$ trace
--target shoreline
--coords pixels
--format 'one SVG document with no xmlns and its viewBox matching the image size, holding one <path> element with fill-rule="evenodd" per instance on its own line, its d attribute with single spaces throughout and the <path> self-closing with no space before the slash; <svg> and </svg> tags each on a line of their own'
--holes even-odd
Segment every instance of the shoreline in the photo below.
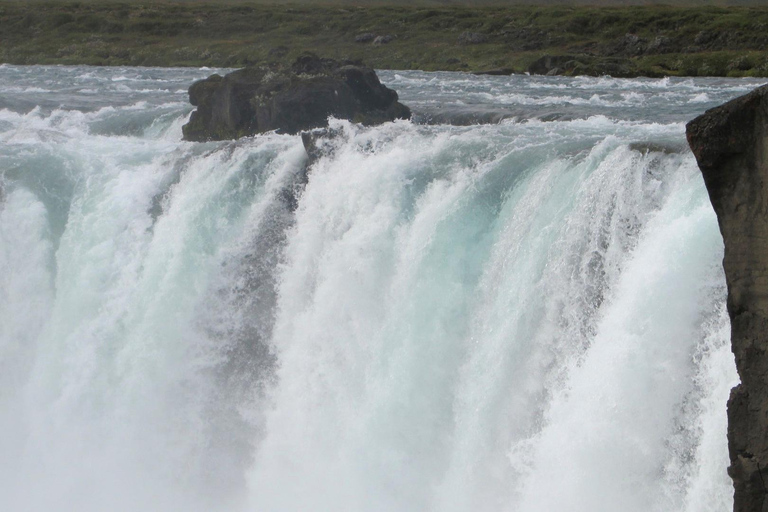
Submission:
<svg viewBox="0 0 768 512">
<path fill-rule="evenodd" d="M 89 2 L 0 2 L 0 64 L 235 68 L 289 61 L 308 50 L 325 57 L 343 60 L 361 60 L 375 69 L 441 71 L 462 71 L 477 74 L 544 74 L 564 76 L 609 76 L 624 78 L 677 76 L 694 77 L 768 77 L 768 7 L 681 7 L 659 6 L 603 7 L 572 6 L 446 7 L 419 6 L 275 5 L 242 2 L 219 4 L 162 2 L 137 4 L 98 0 Z"/>
</svg>

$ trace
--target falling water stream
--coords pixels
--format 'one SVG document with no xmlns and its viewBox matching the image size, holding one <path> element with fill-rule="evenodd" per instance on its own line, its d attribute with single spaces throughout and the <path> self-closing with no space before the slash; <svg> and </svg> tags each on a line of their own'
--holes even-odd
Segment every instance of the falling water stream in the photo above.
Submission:
<svg viewBox="0 0 768 512">
<path fill-rule="evenodd" d="M 296 511 L 723 512 L 732 507 L 732 489 L 727 474 L 725 402 L 737 378 L 730 349 L 720 233 L 695 161 L 685 145 L 684 123 L 706 109 L 754 88 L 755 80 L 480 77 L 456 73 L 382 72 L 381 76 L 415 112 L 415 118 L 371 128 L 331 119 L 338 135 L 322 140 L 323 156 L 310 164 L 298 136 L 270 134 L 228 142 L 182 143 L 181 128 L 190 113 L 185 88 L 214 70 L 4 66 L 0 68 L 0 510 L 83 512 L 292 512 Z"/>
</svg>

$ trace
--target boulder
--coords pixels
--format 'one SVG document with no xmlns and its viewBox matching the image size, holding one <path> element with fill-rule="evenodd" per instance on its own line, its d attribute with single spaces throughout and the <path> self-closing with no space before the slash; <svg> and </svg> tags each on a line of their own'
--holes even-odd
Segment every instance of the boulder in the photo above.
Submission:
<svg viewBox="0 0 768 512">
<path fill-rule="evenodd" d="M 725 244 L 723 265 L 728 289 L 727 305 L 731 323 L 731 343 L 741 383 L 732 389 L 728 404 L 728 444 L 730 459 L 729 474 L 734 482 L 734 512 L 755 512 L 768 510 L 768 494 L 765 483 L 768 477 L 768 85 L 707 112 L 687 125 L 687 139 L 699 165 Z"/>
<path fill-rule="evenodd" d="M 628 58 L 597 57 L 586 55 L 567 55 L 553 56 L 545 55 L 530 64 L 528 70 L 529 74 L 546 75 L 552 76 L 557 75 L 576 76 L 580 75 L 593 76 L 632 77 L 638 76 L 638 70 Z"/>
<path fill-rule="evenodd" d="M 291 66 L 253 67 L 238 70 L 224 76 L 214 75 L 193 84 L 189 89 L 190 102 L 197 107 L 183 129 L 184 139 L 190 141 L 225 140 L 276 130 L 281 133 L 295 134 L 305 130 L 326 126 L 329 116 L 370 125 L 411 117 L 410 110 L 399 102 L 397 93 L 381 84 L 374 70 L 358 62 L 340 61 L 319 58 L 311 53 L 298 58 Z"/>
</svg>

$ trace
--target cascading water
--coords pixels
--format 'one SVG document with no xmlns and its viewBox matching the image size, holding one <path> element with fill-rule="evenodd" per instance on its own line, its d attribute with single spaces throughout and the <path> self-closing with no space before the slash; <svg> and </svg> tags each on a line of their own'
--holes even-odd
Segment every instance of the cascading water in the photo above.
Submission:
<svg viewBox="0 0 768 512">
<path fill-rule="evenodd" d="M 272 134 L 222 143 L 180 143 L 188 84 L 211 70 L 0 66 L 0 509 L 10 511 L 511 511 L 726 511 L 733 495 L 727 474 L 725 401 L 737 378 L 730 351 L 720 233 L 698 171 L 684 141 L 684 120 L 758 84 L 747 80 L 617 80 L 605 78 L 477 77 L 451 73 L 385 72 L 381 75 L 415 111 L 416 120 L 369 128 L 332 120 L 339 134 L 323 142 L 324 155 L 309 166 L 299 137 Z M 475 119 L 497 124 L 451 126 Z"/>
</svg>

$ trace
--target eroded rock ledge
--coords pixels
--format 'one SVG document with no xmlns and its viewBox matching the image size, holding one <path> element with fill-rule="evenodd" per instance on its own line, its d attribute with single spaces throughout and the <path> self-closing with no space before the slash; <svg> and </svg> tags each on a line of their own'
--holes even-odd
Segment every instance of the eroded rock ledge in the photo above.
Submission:
<svg viewBox="0 0 768 512">
<path fill-rule="evenodd" d="M 768 510 L 766 485 L 768 481 L 768 85 L 707 112 L 687 125 L 688 142 L 697 160 L 716 214 L 725 245 L 724 266 L 728 290 L 728 309 L 731 320 L 732 347 L 741 383 L 732 390 L 728 405 L 728 442 L 730 458 L 729 474 L 734 481 L 734 512 L 763 512 Z"/>
<path fill-rule="evenodd" d="M 290 66 L 249 67 L 232 72 L 223 77 L 216 75 L 194 83 L 189 90 L 190 102 L 197 108 L 183 129 L 184 139 L 191 141 L 224 140 L 276 130 L 282 133 L 295 134 L 301 131 L 326 126 L 329 116 L 370 125 L 411 117 L 410 109 L 398 102 L 398 93 L 381 84 L 374 71 L 358 62 L 340 62 L 307 54 L 300 57 Z"/>
</svg>

